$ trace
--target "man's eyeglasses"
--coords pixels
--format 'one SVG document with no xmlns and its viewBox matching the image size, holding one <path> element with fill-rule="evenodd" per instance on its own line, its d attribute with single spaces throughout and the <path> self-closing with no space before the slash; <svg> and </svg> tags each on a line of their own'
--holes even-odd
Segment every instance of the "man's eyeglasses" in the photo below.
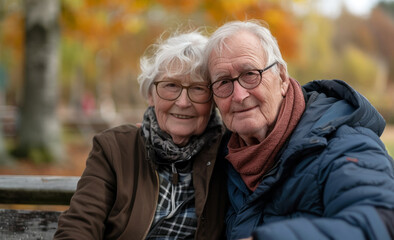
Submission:
<svg viewBox="0 0 394 240">
<path fill-rule="evenodd" d="M 208 87 L 208 85 L 200 84 L 192 84 L 188 86 L 184 86 L 179 83 L 172 81 L 160 81 L 152 83 L 156 86 L 156 91 L 159 97 L 165 100 L 170 100 L 168 101 L 176 100 L 180 96 L 183 89 L 187 89 L 187 94 L 190 100 L 195 103 L 206 103 L 210 101 L 212 96 L 211 90 Z"/>
<path fill-rule="evenodd" d="M 234 90 L 234 81 L 238 81 L 241 86 L 246 89 L 252 89 L 256 87 L 261 83 L 262 77 L 262 73 L 266 71 L 278 63 L 276 60 L 275 62 L 265 68 L 261 70 L 255 69 L 257 70 L 251 70 L 241 73 L 238 77 L 234 78 L 231 79 L 227 78 L 220 79 L 216 81 L 209 85 L 209 87 L 212 91 L 214 95 L 220 98 L 226 98 L 230 96 L 233 92 Z"/>
</svg>

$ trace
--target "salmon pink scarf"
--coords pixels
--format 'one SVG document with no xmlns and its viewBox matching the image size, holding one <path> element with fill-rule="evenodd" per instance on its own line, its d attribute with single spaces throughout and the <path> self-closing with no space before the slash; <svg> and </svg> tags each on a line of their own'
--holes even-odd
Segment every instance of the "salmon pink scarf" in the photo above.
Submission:
<svg viewBox="0 0 394 240">
<path fill-rule="evenodd" d="M 297 81 L 290 78 L 290 82 L 289 87 L 279 112 L 277 121 L 273 129 L 265 139 L 258 144 L 250 146 L 246 146 L 245 142 L 240 138 L 238 134 L 233 133 L 228 144 L 229 153 L 226 157 L 240 175 L 247 186 L 251 191 L 255 190 L 261 181 L 264 174 L 268 172 L 275 165 L 274 161 L 275 157 L 298 123 L 305 109 L 305 102 L 301 87 Z"/>
</svg>

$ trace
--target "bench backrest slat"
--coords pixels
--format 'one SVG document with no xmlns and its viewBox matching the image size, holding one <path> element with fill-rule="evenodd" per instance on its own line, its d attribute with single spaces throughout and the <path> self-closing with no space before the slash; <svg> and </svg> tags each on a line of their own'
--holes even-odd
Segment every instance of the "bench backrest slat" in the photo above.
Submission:
<svg viewBox="0 0 394 240">
<path fill-rule="evenodd" d="M 68 205 L 71 198 L 75 191 L 79 177 L 65 176 L 37 176 L 15 175 L 0 175 L 0 204 L 31 204 L 48 205 L 52 204 L 57 205 Z"/>
<path fill-rule="evenodd" d="M 65 176 L 52 176 L 0 175 L 0 204 L 21 204 L 44 205 L 68 205 L 72 196 L 75 191 L 79 177 Z M 27 239 L 53 239 L 57 226 L 58 219 L 61 213 L 60 211 L 24 210 L 4 209 L 0 209 L 0 239 L 14 240 Z"/>
</svg>

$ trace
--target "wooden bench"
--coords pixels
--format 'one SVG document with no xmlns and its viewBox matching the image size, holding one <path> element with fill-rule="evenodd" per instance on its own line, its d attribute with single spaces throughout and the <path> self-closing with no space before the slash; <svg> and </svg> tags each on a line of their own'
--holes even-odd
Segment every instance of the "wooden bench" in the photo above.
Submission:
<svg viewBox="0 0 394 240">
<path fill-rule="evenodd" d="M 70 200 L 75 191 L 79 177 L 63 176 L 37 176 L 15 175 L 0 175 L 0 204 L 4 206 L 6 204 L 23 204 L 20 206 L 35 205 L 69 205 Z M 2 208 L 0 211 L 0 239 L 14 240 L 35 239 L 52 239 L 57 227 L 57 222 L 61 211 L 53 210 L 46 210 L 8 209 Z"/>
</svg>

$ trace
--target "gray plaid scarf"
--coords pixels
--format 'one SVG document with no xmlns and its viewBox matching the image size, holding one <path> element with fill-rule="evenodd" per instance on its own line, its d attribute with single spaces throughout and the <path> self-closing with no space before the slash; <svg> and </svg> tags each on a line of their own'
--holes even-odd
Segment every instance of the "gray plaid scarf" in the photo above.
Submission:
<svg viewBox="0 0 394 240">
<path fill-rule="evenodd" d="M 191 137 L 188 144 L 182 147 L 177 146 L 172 140 L 170 135 L 160 129 L 157 120 L 154 109 L 152 106 L 148 108 L 144 114 L 142 125 L 142 134 L 145 139 L 148 152 L 148 159 L 159 165 L 165 165 L 169 166 L 173 163 L 185 162 L 189 160 L 202 149 L 204 145 L 212 141 L 220 135 L 222 123 L 220 118 L 215 110 L 212 113 L 206 129 L 201 135 Z"/>
</svg>

